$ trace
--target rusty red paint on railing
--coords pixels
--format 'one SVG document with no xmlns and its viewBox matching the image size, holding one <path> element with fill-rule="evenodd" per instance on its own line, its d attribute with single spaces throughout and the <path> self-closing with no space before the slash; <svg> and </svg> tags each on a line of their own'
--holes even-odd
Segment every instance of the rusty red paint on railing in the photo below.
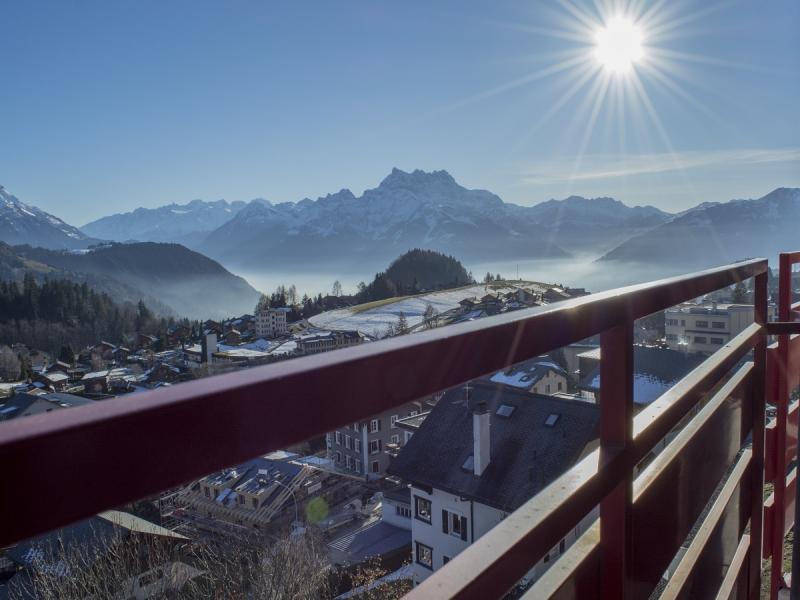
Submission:
<svg viewBox="0 0 800 600">
<path fill-rule="evenodd" d="M 766 372 L 766 260 L 754 260 L 691 275 L 605 292 L 541 308 L 528 310 L 177 386 L 130 398 L 119 398 L 94 406 L 13 421 L 0 427 L 0 468 L 13 484 L 0 495 L 0 546 L 190 480 L 222 467 L 277 449 L 570 343 L 601 333 L 603 354 L 601 447 L 411 592 L 412 597 L 500 597 L 597 504 L 601 504 L 599 551 L 603 572 L 582 568 L 582 577 L 595 577 L 612 597 L 641 597 L 665 568 L 634 552 L 646 532 L 627 525 L 648 506 L 671 511 L 677 530 L 689 532 L 691 512 L 643 493 L 634 498 L 632 480 L 635 467 L 753 348 L 754 364 L 736 380 L 735 397 L 715 396 L 716 413 L 706 413 L 696 432 L 709 431 L 720 418 L 732 435 L 716 440 L 727 461 L 749 435 L 753 443 L 725 497 L 737 502 L 735 516 L 750 523 L 750 542 L 743 547 L 744 523 L 739 523 L 736 549 L 754 546 L 745 558 L 737 551 L 739 569 L 719 585 L 746 588 L 751 599 L 757 597 L 760 580 L 760 552 L 764 455 L 764 391 Z M 631 329 L 633 320 L 754 276 L 756 322 L 634 419 L 631 404 Z M 664 486 L 660 471 L 652 472 L 639 485 Z M 714 515 L 723 524 L 731 508 L 726 503 Z M 699 563 L 687 563 L 688 586 Z M 703 441 L 698 433 L 692 447 L 701 452 Z M 703 460 L 691 460 L 686 467 L 702 468 Z M 54 489 L 63 501 L 52 502 Z M 674 460 L 682 455 L 670 445 Z"/>
</svg>

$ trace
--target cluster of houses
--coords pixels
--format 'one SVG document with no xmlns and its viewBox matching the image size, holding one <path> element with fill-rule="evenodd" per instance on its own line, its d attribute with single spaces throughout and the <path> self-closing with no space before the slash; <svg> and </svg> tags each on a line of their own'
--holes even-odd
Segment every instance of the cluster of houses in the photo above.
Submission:
<svg viewBox="0 0 800 600">
<path fill-rule="evenodd" d="M 169 540 L 237 540 L 253 534 L 300 535 L 312 526 L 323 534 L 331 568 L 347 569 L 374 558 L 419 584 L 597 447 L 600 398 L 600 347 L 591 340 L 507 368 L 426 398 L 419 399 L 347 425 L 299 447 L 266 455 L 209 475 L 158 497 L 158 524 Z M 152 350 L 158 340 L 138 335 L 131 350 L 102 342 L 81 354 L 73 364 L 41 361 L 32 380 L 18 385 L 10 397 L 0 401 L 0 420 L 74 406 L 178 382 L 205 374 L 203 370 L 238 368 L 365 343 L 369 338 L 356 331 L 324 331 L 287 322 L 288 310 L 266 309 L 261 313 L 220 322 L 205 321 L 200 339 L 189 339 L 188 332 L 174 328 L 160 353 Z M 705 354 L 680 347 L 639 343 L 634 346 L 634 400 L 637 410 L 651 403 L 701 362 Z M 462 300 L 456 314 L 464 320 L 581 295 L 583 290 L 550 288 L 540 294 L 521 289 Z M 598 515 L 591 513 L 554 547 L 519 583 L 524 587 L 539 578 L 587 529 Z"/>
</svg>

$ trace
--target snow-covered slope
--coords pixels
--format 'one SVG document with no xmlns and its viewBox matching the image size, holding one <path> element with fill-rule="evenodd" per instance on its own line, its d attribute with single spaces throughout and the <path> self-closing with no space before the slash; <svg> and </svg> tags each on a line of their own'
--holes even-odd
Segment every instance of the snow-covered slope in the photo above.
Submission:
<svg viewBox="0 0 800 600">
<path fill-rule="evenodd" d="M 375 188 L 366 191 L 358 198 L 347 188 L 314 201 L 305 199 L 297 203 L 271 204 L 263 201 L 250 203 L 230 221 L 209 235 L 200 248 L 206 253 L 228 263 L 257 267 L 276 261 L 283 263 L 331 262 L 356 259 L 385 262 L 414 247 L 436 250 L 454 255 L 463 260 L 473 259 L 559 257 L 569 255 L 564 249 L 547 240 L 541 227 L 525 216 L 527 209 L 507 203 L 488 191 L 467 189 L 461 186 L 445 171 L 424 172 L 419 170 L 409 173 L 395 169 Z"/>
<path fill-rule="evenodd" d="M 0 186 L 0 240 L 12 245 L 25 244 L 53 249 L 71 249 L 84 248 L 98 240 L 94 239 L 56 217 L 36 207 L 24 203 L 7 191 L 4 187 Z"/>
<path fill-rule="evenodd" d="M 772 259 L 781 251 L 795 248 L 798 244 L 800 229 L 800 188 L 778 188 L 760 199 L 750 200 L 734 200 L 724 203 L 705 203 L 680 215 L 647 233 L 631 238 L 605 255 L 601 260 L 617 260 L 635 262 L 657 262 L 661 264 L 679 264 L 688 268 L 700 268 L 720 265 L 747 258 L 764 257 Z"/>
<path fill-rule="evenodd" d="M 188 246 L 195 246 L 209 233 L 234 217 L 247 204 L 241 201 L 229 202 L 222 200 L 207 202 L 200 200 L 194 200 L 186 204 L 172 204 L 156 208 L 138 208 L 132 212 L 110 215 L 84 225 L 81 229 L 85 233 L 92 236 L 117 241 L 127 241 L 131 240 L 182 243 Z"/>
</svg>

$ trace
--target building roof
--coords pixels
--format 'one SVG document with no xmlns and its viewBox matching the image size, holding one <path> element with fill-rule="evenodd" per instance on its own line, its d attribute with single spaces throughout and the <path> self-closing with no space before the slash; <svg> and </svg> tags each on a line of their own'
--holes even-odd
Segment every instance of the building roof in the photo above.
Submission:
<svg viewBox="0 0 800 600">
<path fill-rule="evenodd" d="M 346 562 L 350 564 L 358 564 L 372 557 L 379 557 L 398 550 L 411 544 L 411 531 L 396 526 L 380 520 L 373 520 L 358 529 L 330 542 L 328 545 L 331 549 L 343 554 L 346 560 L 340 562 Z"/>
<path fill-rule="evenodd" d="M 404 417 L 396 420 L 395 424 L 400 427 L 407 430 L 414 431 L 418 430 L 428 415 L 430 411 L 425 411 L 412 416 Z"/>
<path fill-rule="evenodd" d="M 634 345 L 634 403 L 641 405 L 646 405 L 657 399 L 661 395 L 700 364 L 707 357 L 697 353 L 688 353 L 665 348 L 639 345 Z M 598 360 L 598 364 L 587 373 L 581 373 L 579 388 L 596 393 L 600 391 L 600 348 L 578 355 L 582 358 L 590 358 Z"/>
<path fill-rule="evenodd" d="M 498 372 L 491 376 L 490 381 L 496 383 L 522 389 L 528 389 L 552 371 L 564 376 L 566 376 L 566 371 L 548 358 L 539 358 L 514 365 L 505 370 Z"/>
<path fill-rule="evenodd" d="M 94 403 L 94 401 L 83 397 L 65 393 L 44 393 L 36 395 L 28 393 L 20 393 L 12 396 L 0 404 L 0 421 L 19 417 L 45 413 L 57 409 L 67 408 Z"/>
<path fill-rule="evenodd" d="M 387 471 L 417 485 L 432 487 L 463 496 L 505 511 L 513 511 L 573 465 L 589 443 L 596 439 L 600 408 L 593 404 L 560 399 L 475 381 L 470 392 L 472 402 L 485 402 L 490 412 L 491 426 L 491 456 L 489 464 L 481 476 L 475 476 L 471 468 L 467 470 L 464 466 L 473 453 L 473 415 L 465 400 L 465 391 L 461 388 L 449 390 L 432 410 L 420 428 L 407 443 Z M 504 404 L 514 408 L 509 417 L 498 416 L 497 411 Z M 552 415 L 557 415 L 553 424 L 549 425 Z"/>
</svg>

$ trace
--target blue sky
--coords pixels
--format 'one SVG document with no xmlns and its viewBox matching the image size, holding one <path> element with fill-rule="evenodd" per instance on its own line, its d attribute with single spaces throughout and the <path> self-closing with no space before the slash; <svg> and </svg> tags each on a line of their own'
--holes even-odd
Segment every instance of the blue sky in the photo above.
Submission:
<svg viewBox="0 0 800 600">
<path fill-rule="evenodd" d="M 800 4 L 793 0 L 721 2 L 634 1 L 612 8 L 611 2 L 497 1 L 201 2 L 78 2 L 64 1 L 0 4 L 0 74 L 0 183 L 21 198 L 78 225 L 109 213 L 200 198 L 298 200 L 348 188 L 358 193 L 377 184 L 393 168 L 447 169 L 464 186 L 491 189 L 507 201 L 528 204 L 571 194 L 613 196 L 626 202 L 679 210 L 703 201 L 760 196 L 778 186 L 800 186 Z M 611 95 L 600 94 L 602 75 L 593 75 L 591 23 L 623 12 L 642 23 L 646 60 L 636 66 L 639 89 L 626 78 L 611 80 Z"/>
</svg>

